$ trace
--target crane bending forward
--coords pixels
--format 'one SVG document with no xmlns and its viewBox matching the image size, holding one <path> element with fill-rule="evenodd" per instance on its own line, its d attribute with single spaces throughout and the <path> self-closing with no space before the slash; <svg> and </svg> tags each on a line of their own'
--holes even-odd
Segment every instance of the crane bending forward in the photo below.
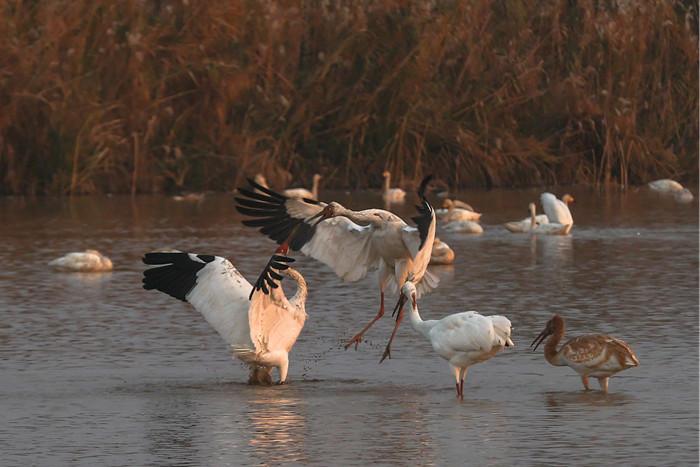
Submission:
<svg viewBox="0 0 700 467">
<path fill-rule="evenodd" d="M 280 249 L 284 252 L 288 248 L 299 251 L 320 261 L 328 266 L 344 281 L 352 282 L 362 279 L 371 270 L 377 270 L 377 278 L 380 291 L 380 307 L 375 317 L 346 344 L 346 349 L 353 344 L 357 347 L 366 331 L 384 314 L 384 299 L 385 289 L 397 294 L 410 275 L 416 285 L 418 297 L 434 289 L 438 283 L 438 278 L 427 271 L 435 235 L 436 225 L 435 212 L 424 194 L 432 176 L 427 176 L 421 182 L 418 192 L 420 203 L 417 207 L 418 215 L 412 218 L 417 227 L 411 227 L 398 216 L 383 209 L 350 210 L 335 202 L 325 203 L 309 199 L 290 198 L 262 186 L 249 179 L 250 188 L 240 188 L 236 207 L 239 212 L 254 219 L 243 220 L 243 224 L 250 227 L 259 227 L 259 231 L 281 245 Z M 390 357 L 390 347 L 401 320 L 403 306 L 395 326 L 382 358 Z"/>
</svg>

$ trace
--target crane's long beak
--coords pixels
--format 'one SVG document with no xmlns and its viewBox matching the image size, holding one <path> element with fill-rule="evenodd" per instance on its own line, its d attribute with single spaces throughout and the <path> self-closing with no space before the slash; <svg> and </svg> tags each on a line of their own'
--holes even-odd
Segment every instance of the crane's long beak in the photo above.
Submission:
<svg viewBox="0 0 700 467">
<path fill-rule="evenodd" d="M 535 339 L 531 344 L 530 346 L 533 347 L 534 345 L 533 351 L 535 351 L 540 344 L 551 334 L 547 328 L 545 328 Z"/>
<path fill-rule="evenodd" d="M 406 298 L 404 294 L 402 293 L 399 298 L 399 299 L 392 312 L 392 316 L 393 318 L 395 314 L 396 315 L 398 320 L 398 315 L 397 313 L 404 305 L 407 299 Z"/>
</svg>

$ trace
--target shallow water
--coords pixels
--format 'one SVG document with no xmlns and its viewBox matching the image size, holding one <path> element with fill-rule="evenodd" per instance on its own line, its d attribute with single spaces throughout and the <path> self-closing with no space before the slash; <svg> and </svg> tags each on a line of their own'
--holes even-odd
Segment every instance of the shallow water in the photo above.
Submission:
<svg viewBox="0 0 700 467">
<path fill-rule="evenodd" d="M 340 346 L 372 316 L 379 302 L 373 276 L 355 284 L 342 284 L 329 269 L 305 257 L 296 263 L 310 284 L 307 323 L 291 356 L 290 385 L 256 388 L 246 385 L 247 371 L 232 359 L 216 334 L 189 306 L 160 293 L 141 290 L 142 253 L 166 247 L 228 256 L 248 279 L 257 275 L 273 250 L 273 243 L 241 225 L 229 195 L 210 196 L 200 204 L 177 203 L 166 197 L 90 197 L 73 199 L 0 198 L 0 369 L 0 465 L 224 465 L 298 463 L 318 464 L 461 465 L 698 465 L 698 204 L 680 205 L 644 191 L 603 196 L 581 189 L 572 208 L 576 222 L 572 236 L 533 238 L 509 233 L 496 224 L 526 217 L 527 201 L 536 199 L 536 191 L 468 192 L 463 197 L 483 212 L 484 235 L 437 232 L 458 253 L 455 265 L 433 269 L 442 278 L 439 289 L 419 302 L 424 319 L 472 309 L 488 314 L 505 314 L 513 321 L 515 347 L 469 370 L 463 403 L 455 400 L 453 379 L 446 363 L 433 354 L 429 344 L 405 323 L 398 336 L 390 360 L 377 364 L 393 322 L 385 317 L 366 335 L 369 340 L 356 352 Z M 554 311 L 566 317 L 570 335 L 604 331 L 629 342 L 642 364 L 611 379 L 609 395 L 581 391 L 580 378 L 570 369 L 552 367 L 527 347 Z M 106 274 L 70 274 L 50 272 L 44 264 L 65 252 L 95 247 L 112 258 L 116 270 Z M 323 193 L 356 208 L 379 205 L 378 194 Z M 411 203 L 397 211 L 408 219 Z"/>
</svg>

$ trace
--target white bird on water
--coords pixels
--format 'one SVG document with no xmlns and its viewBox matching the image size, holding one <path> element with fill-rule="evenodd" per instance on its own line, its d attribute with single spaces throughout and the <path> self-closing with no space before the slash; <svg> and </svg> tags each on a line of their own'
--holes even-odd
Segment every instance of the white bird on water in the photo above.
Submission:
<svg viewBox="0 0 700 467">
<path fill-rule="evenodd" d="M 438 278 L 427 270 L 434 241 L 436 224 L 434 210 L 425 197 L 425 190 L 432 177 L 426 177 L 421 183 L 418 193 L 421 203 L 418 207 L 418 215 L 412 219 L 418 227 L 410 227 L 397 215 L 383 209 L 350 210 L 335 202 L 328 203 L 286 197 L 248 179 L 250 189 L 240 188 L 236 207 L 239 212 L 254 218 L 242 221 L 245 226 L 260 227 L 260 232 L 280 244 L 283 250 L 288 247 L 295 251 L 299 251 L 326 264 L 344 281 L 353 282 L 365 277 L 370 270 L 378 269 L 377 277 L 380 293 L 380 307 L 375 317 L 347 343 L 346 349 L 353 344 L 357 347 L 366 331 L 384 314 L 384 294 L 386 289 L 399 291 L 409 274 L 413 275 L 420 296 L 438 286 Z M 400 313 L 382 359 L 390 357 L 390 347 L 404 314 Z"/>
<path fill-rule="evenodd" d="M 75 272 L 104 272 L 113 270 L 113 265 L 111 260 L 96 250 L 89 249 L 82 252 L 72 252 L 49 262 L 48 265 L 60 271 Z"/>
<path fill-rule="evenodd" d="M 316 200 L 318 199 L 319 183 L 322 177 L 320 174 L 314 174 L 312 184 L 312 190 L 310 191 L 304 188 L 295 188 L 287 189 L 282 192 L 283 195 L 292 198 L 304 198 Z"/>
<path fill-rule="evenodd" d="M 574 202 L 574 198 L 568 194 L 564 195 L 561 200 L 557 199 L 553 194 L 546 192 L 541 194 L 540 199 L 543 209 L 550 223 L 573 226 L 574 221 L 568 206 L 568 204 Z"/>
<path fill-rule="evenodd" d="M 463 220 L 459 221 L 453 221 L 448 223 L 443 226 L 445 231 L 466 233 L 475 234 L 479 234 L 484 232 L 483 228 L 478 222 L 467 220 Z"/>
<path fill-rule="evenodd" d="M 382 175 L 384 179 L 382 195 L 385 203 L 402 203 L 405 199 L 406 193 L 403 189 L 399 188 L 391 188 L 391 173 L 388 171 L 384 171 Z"/>
<path fill-rule="evenodd" d="M 694 198 L 692 192 L 686 188 L 685 188 L 677 181 L 669 179 L 661 179 L 655 181 L 649 182 L 648 187 L 653 190 L 660 193 L 673 195 L 676 201 L 683 203 L 691 202 Z"/>
<path fill-rule="evenodd" d="M 514 346 L 511 336 L 511 323 L 506 317 L 497 315 L 491 316 L 484 316 L 474 311 L 470 311 L 453 314 L 438 320 L 422 320 L 418 310 L 415 284 L 409 280 L 404 284 L 400 303 L 411 299 L 410 320 L 413 328 L 430 341 L 434 351 L 441 357 L 449 362 L 456 380 L 457 397 L 464 399 L 463 387 L 468 368 L 473 365 L 488 360 L 506 347 Z"/>
<path fill-rule="evenodd" d="M 249 384 L 271 384 L 273 367 L 279 370 L 279 384 L 285 383 L 287 379 L 289 360 L 288 356 L 306 321 L 305 303 L 307 295 L 307 285 L 301 274 L 287 265 L 294 259 L 274 254 L 253 287 L 228 260 L 222 257 L 181 252 L 177 253 L 154 252 L 145 254 L 143 262 L 148 265 L 160 265 L 143 271 L 143 287 L 147 290 L 155 289 L 191 304 L 218 333 L 230 347 L 234 355 L 250 366 Z M 284 275 L 293 279 L 297 285 L 296 293 L 291 299 L 287 299 L 279 283 Z"/>
<path fill-rule="evenodd" d="M 429 265 L 449 265 L 453 263 L 455 258 L 455 253 L 447 243 L 441 241 L 439 238 L 435 237 L 434 241 L 430 260 Z"/>
<path fill-rule="evenodd" d="M 639 365 L 639 361 L 633 350 L 622 340 L 603 334 L 586 335 L 571 339 L 557 350 L 557 346 L 564 336 L 565 332 L 565 323 L 563 318 L 556 313 L 547 323 L 545 328 L 532 343 L 533 351 L 549 336 L 544 351 L 545 358 L 552 366 L 568 366 L 578 373 L 581 377 L 585 390 L 590 390 L 588 376 L 597 377 L 602 392 L 607 392 L 609 378 L 620 371 Z"/>
</svg>

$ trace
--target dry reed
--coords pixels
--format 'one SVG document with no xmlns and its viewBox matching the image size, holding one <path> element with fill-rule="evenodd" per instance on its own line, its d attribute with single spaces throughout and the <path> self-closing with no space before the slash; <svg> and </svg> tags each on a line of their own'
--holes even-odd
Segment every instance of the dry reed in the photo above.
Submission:
<svg viewBox="0 0 700 467">
<path fill-rule="evenodd" d="M 309 180 L 312 172 L 324 172 L 327 184 L 352 188 L 378 185 L 382 169 L 392 169 L 398 182 L 409 185 L 428 170 L 440 174 L 453 186 L 511 186 L 576 183 L 630 185 L 665 176 L 696 180 L 698 169 L 698 15 L 695 1 L 577 1 L 499 0 L 449 1 L 355 0 L 281 1 L 217 0 L 17 1 L 0 5 L 0 193 L 155 192 L 182 189 L 231 189 L 246 175 L 262 171 L 278 183 Z"/>
</svg>

